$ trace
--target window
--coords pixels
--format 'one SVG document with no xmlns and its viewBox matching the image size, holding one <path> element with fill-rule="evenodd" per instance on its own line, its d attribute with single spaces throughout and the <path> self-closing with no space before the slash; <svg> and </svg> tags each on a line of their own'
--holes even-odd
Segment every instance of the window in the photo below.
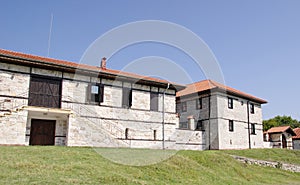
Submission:
<svg viewBox="0 0 300 185">
<path fill-rule="evenodd" d="M 52 78 L 48 78 L 37 76 L 31 76 L 29 88 L 29 98 L 28 105 L 31 106 L 35 106 L 53 108 L 60 108 L 61 106 L 61 95 L 62 83 L 61 79 Z"/>
<path fill-rule="evenodd" d="M 158 98 L 159 96 L 157 95 L 160 95 L 156 92 L 151 92 L 150 95 L 150 110 L 153 111 L 158 111 L 158 102 L 159 98 Z"/>
<path fill-rule="evenodd" d="M 154 129 L 153 134 L 154 140 L 157 140 L 157 131 L 155 130 Z"/>
<path fill-rule="evenodd" d="M 179 124 L 179 128 L 184 129 L 188 129 L 189 127 L 188 126 L 188 122 L 180 122 Z"/>
<path fill-rule="evenodd" d="M 228 96 L 228 107 L 229 109 L 233 109 L 233 98 L 229 98 Z"/>
<path fill-rule="evenodd" d="M 252 103 L 250 103 L 250 113 L 253 114 L 254 114 L 254 104 Z"/>
<path fill-rule="evenodd" d="M 128 136 L 129 129 L 127 127 L 125 130 L 125 139 L 129 139 L 128 138 L 129 134 Z"/>
<path fill-rule="evenodd" d="M 229 131 L 232 132 L 234 131 L 234 124 L 233 120 L 229 120 Z"/>
<path fill-rule="evenodd" d="M 129 88 L 123 88 L 122 101 L 122 107 L 126 108 L 130 108 L 132 105 L 132 90 Z"/>
<path fill-rule="evenodd" d="M 181 111 L 181 106 L 180 102 L 176 102 L 176 113 L 180 113 Z"/>
<path fill-rule="evenodd" d="M 103 102 L 104 86 L 105 85 L 99 84 L 89 84 L 87 88 L 87 102 L 92 103 L 99 103 Z"/>
<path fill-rule="evenodd" d="M 203 132 L 204 128 L 203 121 L 201 120 L 199 120 L 197 121 L 196 130 L 202 130 Z"/>
<path fill-rule="evenodd" d="M 251 125 L 251 134 L 255 135 L 255 124 L 253 122 Z"/>
<path fill-rule="evenodd" d="M 187 110 L 187 102 L 182 102 L 181 104 L 181 108 L 182 112 L 186 112 Z"/>
<path fill-rule="evenodd" d="M 202 98 L 200 98 L 196 100 L 196 109 L 202 109 Z"/>
</svg>

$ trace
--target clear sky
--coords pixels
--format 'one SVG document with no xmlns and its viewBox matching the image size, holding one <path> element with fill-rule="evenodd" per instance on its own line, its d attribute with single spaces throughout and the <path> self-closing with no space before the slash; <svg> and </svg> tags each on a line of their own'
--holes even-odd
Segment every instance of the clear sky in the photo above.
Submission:
<svg viewBox="0 0 300 185">
<path fill-rule="evenodd" d="M 79 0 L 1 0 L 0 13 L 0 48 L 43 56 L 47 56 L 48 50 L 48 43 L 51 14 L 53 14 L 53 18 L 50 53 L 48 57 L 79 62 L 82 56 L 91 43 L 103 34 L 116 27 L 130 22 L 148 20 L 157 20 L 168 21 L 183 26 L 198 35 L 210 48 L 217 59 L 223 73 L 226 85 L 262 98 L 268 100 L 269 103 L 263 106 L 263 118 L 267 119 L 277 115 L 290 115 L 294 118 L 300 119 L 300 97 L 299 69 L 300 65 L 300 0 L 209 0 L 205 1 L 199 0 L 166 0 L 162 1 L 154 0 L 149 1 L 141 0 Z M 108 68 L 122 69 L 133 61 L 149 56 L 155 56 L 175 62 L 190 76 L 190 80 L 174 78 L 169 80 L 181 83 L 188 83 L 205 79 L 203 74 L 186 54 L 175 48 L 158 43 L 143 43 L 130 46 L 121 50 L 108 61 Z M 150 70 L 150 66 L 143 68 Z"/>
</svg>

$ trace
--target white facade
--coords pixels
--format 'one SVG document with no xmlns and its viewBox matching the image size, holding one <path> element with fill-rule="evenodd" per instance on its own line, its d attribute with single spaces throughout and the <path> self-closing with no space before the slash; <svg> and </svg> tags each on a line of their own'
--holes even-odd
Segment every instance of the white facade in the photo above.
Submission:
<svg viewBox="0 0 300 185">
<path fill-rule="evenodd" d="M 199 132 L 197 129 L 197 123 L 203 127 L 201 131 L 202 139 L 198 139 L 203 142 L 197 144 L 204 149 L 235 149 L 258 148 L 263 148 L 263 134 L 262 115 L 261 104 L 252 100 L 228 93 L 224 91 L 212 89 L 210 92 L 204 91 L 177 97 L 178 104 L 177 104 L 180 117 L 180 126 L 179 130 L 190 130 L 195 132 Z M 229 108 L 228 98 L 232 99 L 233 108 Z M 202 108 L 196 107 L 198 101 L 202 101 Z M 194 126 L 185 127 L 185 125 L 191 122 L 191 118 Z M 255 106 L 253 114 L 250 109 L 251 106 Z M 182 106 L 186 105 L 186 109 L 184 112 Z"/>
<path fill-rule="evenodd" d="M 49 70 L 44 61 L 39 61 L 39 64 L 27 64 L 27 58 L 23 58 L 21 63 L 9 61 L 15 60 L 1 55 L 0 58 L 0 79 L 1 83 L 0 90 L 0 145 L 29 145 L 33 142 L 32 129 L 32 125 L 33 121 L 54 121 L 55 125 L 54 134 L 54 145 L 81 146 L 110 147 L 158 148 L 162 148 L 162 143 L 165 139 L 165 144 L 166 148 L 174 148 L 175 143 L 174 138 L 178 124 L 178 118 L 175 111 L 176 87 L 171 85 L 167 90 L 167 83 L 153 80 L 144 80 L 121 77 L 112 78 L 112 74 L 95 74 L 95 70 L 89 73 L 77 71 L 73 72 L 69 72 L 63 67 Z M 34 101 L 31 97 L 30 89 L 33 83 L 32 78 L 58 81 L 61 85 L 60 103 L 59 107 L 35 106 L 29 102 Z M 86 90 L 93 84 L 100 84 L 103 89 L 103 102 L 87 100 L 87 97 L 91 96 L 91 92 Z M 124 107 L 122 101 L 124 88 L 130 88 L 130 107 Z M 157 98 L 155 110 L 151 110 L 151 93 L 157 93 Z M 164 140 L 162 132 L 163 115 L 164 114 Z M 165 105 L 165 111 L 162 110 L 163 100 Z M 182 89 L 184 86 L 177 86 Z"/>
</svg>

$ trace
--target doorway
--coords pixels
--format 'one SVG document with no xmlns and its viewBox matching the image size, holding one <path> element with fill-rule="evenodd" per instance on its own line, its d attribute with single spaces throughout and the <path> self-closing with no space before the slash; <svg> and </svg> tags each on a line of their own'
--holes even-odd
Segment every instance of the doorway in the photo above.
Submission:
<svg viewBox="0 0 300 185">
<path fill-rule="evenodd" d="M 287 148 L 287 142 L 286 138 L 284 134 L 282 134 L 282 148 Z"/>
<path fill-rule="evenodd" d="M 54 120 L 46 120 L 36 119 L 32 119 L 31 122 L 30 138 L 29 143 L 31 145 L 54 145 L 55 143 L 55 129 L 56 121 Z"/>
</svg>

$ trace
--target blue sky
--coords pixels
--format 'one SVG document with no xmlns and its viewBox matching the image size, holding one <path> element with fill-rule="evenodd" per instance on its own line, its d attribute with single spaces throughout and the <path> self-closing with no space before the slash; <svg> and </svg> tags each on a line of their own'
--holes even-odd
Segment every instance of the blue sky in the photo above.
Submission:
<svg viewBox="0 0 300 185">
<path fill-rule="evenodd" d="M 162 1 L 154 0 L 150 1 L 136 0 L 119 1 L 115 0 L 108 1 L 94 0 L 53 0 L 49 1 L 31 0 L 2 0 L 0 8 L 0 48 L 38 55 L 47 56 L 49 31 L 51 14 L 53 14 L 53 21 L 51 38 L 50 57 L 54 58 L 79 62 L 82 56 L 91 43 L 103 34 L 116 27 L 130 22 L 148 20 L 157 20 L 168 21 L 183 26 L 198 35 L 210 48 L 214 54 L 222 70 L 226 85 L 268 100 L 269 103 L 263 106 L 263 118 L 267 119 L 277 115 L 289 115 L 300 120 L 299 100 L 300 88 L 299 84 L 300 50 L 300 0 L 230 0 L 190 1 L 168 0 Z M 168 79 L 181 83 L 188 83 L 205 79 L 203 73 L 190 57 L 178 49 L 159 43 L 141 43 L 124 48 L 114 55 L 108 62 L 108 67 L 115 69 L 125 69 L 131 62 L 143 57 L 152 56 L 158 56 L 174 62 L 183 69 L 190 76 L 190 81 L 185 79 Z M 143 69 L 149 69 L 154 64 L 147 66 Z"/>
</svg>

